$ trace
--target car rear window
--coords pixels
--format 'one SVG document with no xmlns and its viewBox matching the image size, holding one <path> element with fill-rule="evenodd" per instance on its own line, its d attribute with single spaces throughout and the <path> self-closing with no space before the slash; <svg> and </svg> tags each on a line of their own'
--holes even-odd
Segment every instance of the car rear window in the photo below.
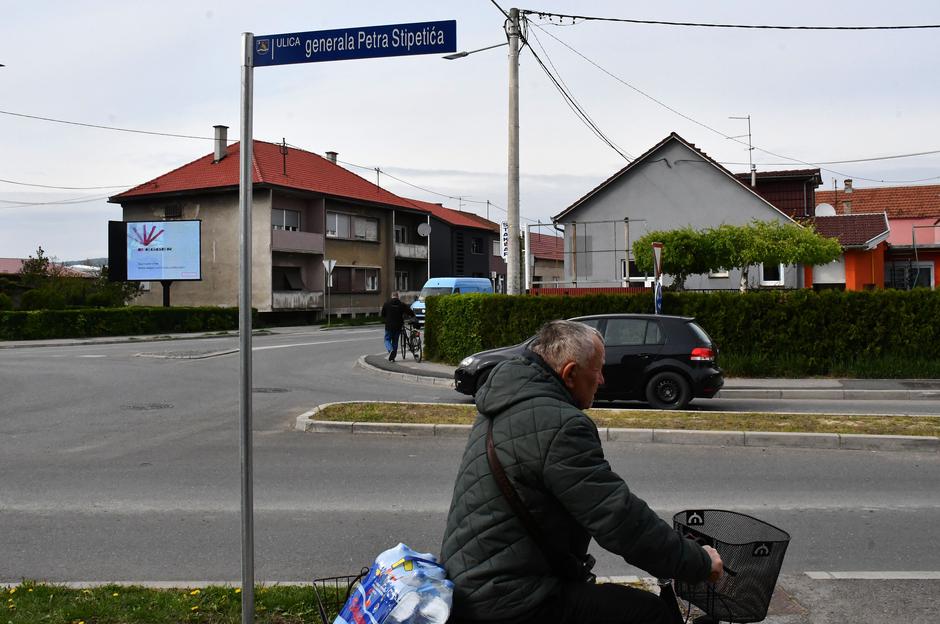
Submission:
<svg viewBox="0 0 940 624">
<path fill-rule="evenodd" d="M 692 331 L 698 339 L 707 344 L 712 344 L 713 341 L 704 329 L 700 327 L 697 323 L 693 322 L 688 322 L 687 325 Z"/>
</svg>

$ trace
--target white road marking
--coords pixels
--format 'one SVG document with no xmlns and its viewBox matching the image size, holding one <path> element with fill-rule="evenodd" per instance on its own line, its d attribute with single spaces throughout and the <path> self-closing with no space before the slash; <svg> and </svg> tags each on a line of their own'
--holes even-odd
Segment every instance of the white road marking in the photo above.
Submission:
<svg viewBox="0 0 940 624">
<path fill-rule="evenodd" d="M 75 357 L 84 358 L 104 358 L 108 356 L 101 354 L 95 354 L 93 355 L 79 355 Z"/>
<path fill-rule="evenodd" d="M 335 340 L 297 343 L 293 343 L 281 345 L 274 345 L 258 347 L 253 347 L 251 351 L 260 351 L 267 350 L 288 348 L 302 346 L 310 346 L 335 343 L 340 343 L 356 341 L 371 340 L 376 340 L 372 335 L 368 337 L 344 339 L 345 340 Z"/>
<path fill-rule="evenodd" d="M 808 571 L 804 574 L 815 580 L 940 580 L 940 571 Z"/>
</svg>

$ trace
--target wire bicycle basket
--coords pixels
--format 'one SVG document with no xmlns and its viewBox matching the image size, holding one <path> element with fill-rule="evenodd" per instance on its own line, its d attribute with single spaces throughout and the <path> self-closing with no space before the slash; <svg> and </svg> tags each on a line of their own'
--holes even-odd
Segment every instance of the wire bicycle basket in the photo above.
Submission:
<svg viewBox="0 0 940 624">
<path fill-rule="evenodd" d="M 369 571 L 369 567 L 361 568 L 359 574 L 328 577 L 314 579 L 312 583 L 314 593 L 320 618 L 323 624 L 332 624 L 349 597 L 353 589 Z"/>
<path fill-rule="evenodd" d="M 705 509 L 681 511 L 673 517 L 674 528 L 683 536 L 718 549 L 725 567 L 725 572 L 717 583 L 691 583 L 675 581 L 676 594 L 698 607 L 714 620 L 735 623 L 759 622 L 765 619 L 790 538 L 788 533 L 772 525 L 747 515 L 730 511 Z"/>
</svg>

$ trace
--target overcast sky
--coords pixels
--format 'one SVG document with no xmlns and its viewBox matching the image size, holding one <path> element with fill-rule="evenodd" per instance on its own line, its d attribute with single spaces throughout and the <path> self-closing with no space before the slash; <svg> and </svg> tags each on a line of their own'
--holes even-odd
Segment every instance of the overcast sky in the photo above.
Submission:
<svg viewBox="0 0 940 624">
<path fill-rule="evenodd" d="M 0 180 L 0 241 L 0 257 L 27 257 L 40 245 L 51 255 L 67 261 L 107 255 L 106 221 L 121 218 L 121 209 L 100 199 L 153 178 L 212 151 L 211 140 L 161 137 L 62 124 L 9 115 L 15 113 L 97 125 L 209 137 L 215 124 L 229 125 L 229 138 L 238 139 L 241 32 L 264 34 L 456 19 L 459 50 L 472 50 L 505 41 L 502 13 L 488 0 L 318 0 L 314 2 L 103 1 L 6 3 L 0 30 Z M 535 51 L 558 75 L 601 131 L 629 157 L 640 155 L 674 130 L 735 172 L 747 171 L 748 148 L 724 137 L 747 133 L 747 122 L 728 117 L 751 115 L 757 169 L 805 168 L 807 164 L 940 150 L 939 30 L 851 31 L 738 30 L 597 22 L 546 21 L 532 17 L 528 40 Z M 491 200 L 490 219 L 503 220 L 506 203 L 508 70 L 505 46 L 453 61 L 424 56 L 268 67 L 255 69 L 254 138 L 289 143 L 315 152 L 338 151 L 340 161 L 382 170 L 425 189 L 464 200 L 446 198 L 381 177 L 381 184 L 393 192 L 486 215 L 485 200 Z M 521 54 L 521 215 L 525 219 L 546 221 L 626 164 L 625 159 L 594 136 L 570 110 L 528 49 Z M 661 2 L 536 0 L 519 8 L 629 19 L 775 25 L 858 26 L 940 24 L 940 2 L 932 1 L 665 1 Z M 856 186 L 882 186 L 899 181 L 940 182 L 940 154 L 823 166 L 823 189 L 852 176 Z M 47 189 L 22 184 L 114 189 Z M 375 172 L 350 168 L 374 182 Z M 35 204 L 94 199 L 81 203 Z"/>
</svg>

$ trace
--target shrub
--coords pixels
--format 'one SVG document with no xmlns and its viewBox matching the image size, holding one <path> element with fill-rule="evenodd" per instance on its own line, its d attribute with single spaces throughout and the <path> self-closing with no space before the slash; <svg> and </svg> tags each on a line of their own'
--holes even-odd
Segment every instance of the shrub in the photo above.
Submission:
<svg viewBox="0 0 940 624">
<path fill-rule="evenodd" d="M 911 291 L 838 292 L 780 291 L 693 293 L 664 293 L 663 311 L 668 314 L 695 317 L 720 347 L 723 366 L 731 365 L 730 374 L 785 374 L 794 376 L 840 374 L 854 369 L 867 376 L 924 376 L 937 367 L 925 366 L 923 375 L 911 375 L 918 367 L 897 365 L 901 362 L 940 362 L 940 291 L 918 289 Z M 426 352 L 429 358 L 454 363 L 473 352 L 522 342 L 547 320 L 603 313 L 652 311 L 652 294 L 549 296 L 463 295 L 427 298 Z M 743 368 L 743 373 L 732 370 L 734 365 Z"/>
<path fill-rule="evenodd" d="M 0 311 L 13 310 L 13 301 L 11 297 L 5 293 L 0 292 Z"/>
<path fill-rule="evenodd" d="M 47 309 L 32 311 L 0 312 L 0 340 L 20 340 L 106 336 L 123 336 L 145 334 L 233 330 L 238 328 L 238 309 L 209 307 L 197 308 L 164 308 L 125 307 L 121 308 L 87 308 L 71 310 L 57 310 Z M 257 326 L 257 314 L 252 326 Z"/>
</svg>

